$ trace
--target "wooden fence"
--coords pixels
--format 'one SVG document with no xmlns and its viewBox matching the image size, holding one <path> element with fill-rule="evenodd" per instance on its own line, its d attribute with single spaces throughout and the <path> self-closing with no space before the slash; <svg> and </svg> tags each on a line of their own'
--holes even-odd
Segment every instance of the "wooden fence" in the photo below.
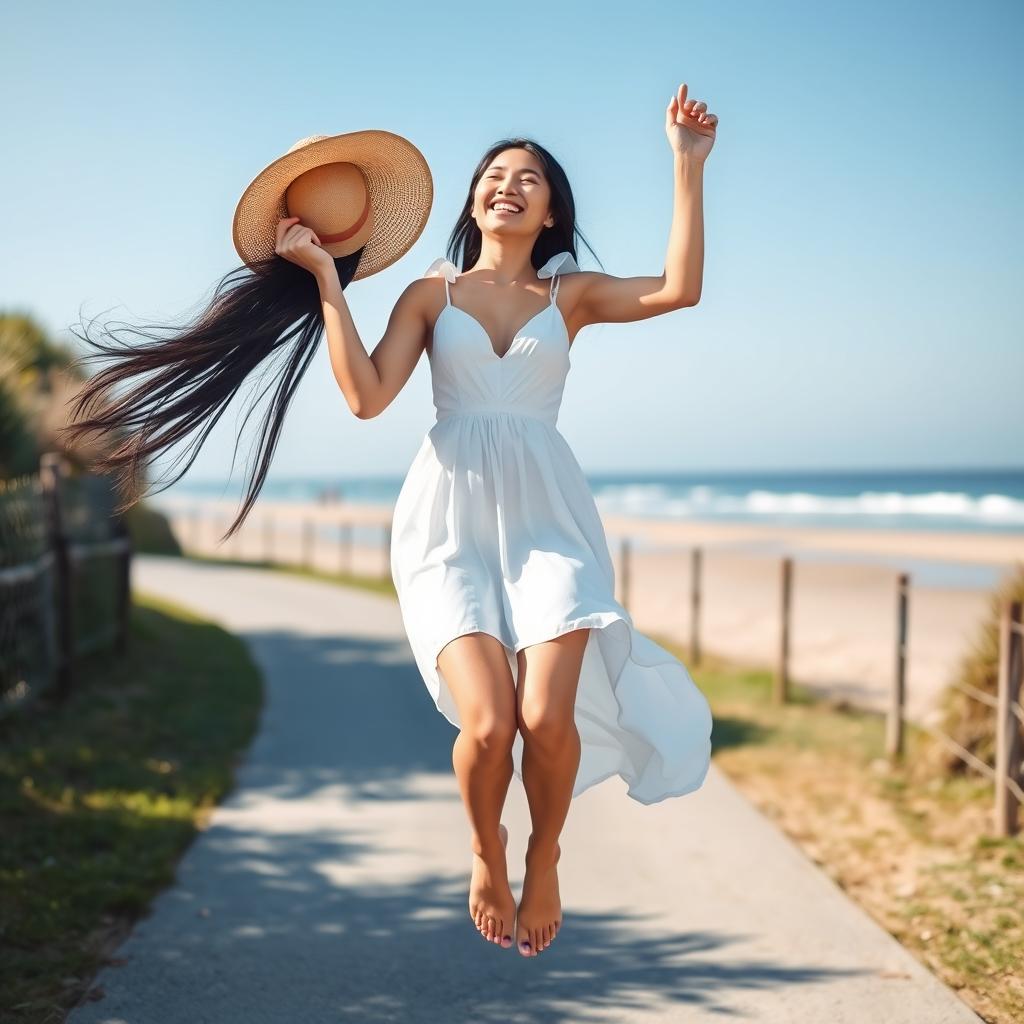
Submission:
<svg viewBox="0 0 1024 1024">
<path fill-rule="evenodd" d="M 117 498 L 113 481 L 105 476 L 72 475 L 65 460 L 57 452 L 43 455 L 39 473 L 0 482 L 0 712 L 22 705 L 51 688 L 62 698 L 73 688 L 76 663 L 85 655 L 106 646 L 123 653 L 127 634 L 130 599 L 131 542 L 123 518 L 113 511 Z"/>
<path fill-rule="evenodd" d="M 1024 724 L 1021 696 L 1024 685 L 1024 627 L 1021 622 L 1021 602 L 1008 602 L 1002 609 L 999 651 L 998 691 L 996 696 L 955 680 L 949 685 L 992 708 L 995 716 L 996 753 L 994 766 L 986 763 L 941 730 L 925 722 L 913 722 L 952 751 L 964 762 L 994 783 L 994 830 L 998 836 L 1016 835 L 1020 829 L 1021 807 L 1024 803 L 1024 742 L 1021 735 Z M 896 637 L 890 698 L 886 714 L 886 752 L 894 763 L 903 759 L 906 719 L 906 676 L 910 575 L 902 572 L 897 576 L 895 599 Z M 780 558 L 779 586 L 778 653 L 773 679 L 773 701 L 780 705 L 790 699 L 790 674 L 789 665 L 791 642 L 793 558 Z M 690 634 L 688 660 L 695 667 L 701 663 L 700 616 L 702 581 L 702 549 L 698 545 L 691 549 Z M 629 609 L 631 578 L 631 544 L 628 536 L 620 540 L 619 571 L 621 603 Z"/>
<path fill-rule="evenodd" d="M 238 532 L 226 541 L 219 541 L 235 515 L 199 505 L 165 513 L 176 526 L 176 535 L 183 551 L 189 554 L 211 554 L 233 560 L 295 565 L 306 569 L 345 574 L 373 575 L 383 580 L 390 579 L 391 518 L 382 511 L 364 510 L 354 505 L 288 508 L 288 502 L 277 505 L 267 502 L 254 512 Z M 357 527 L 375 536 L 373 541 L 360 546 L 361 562 L 356 556 L 355 531 Z"/>
</svg>

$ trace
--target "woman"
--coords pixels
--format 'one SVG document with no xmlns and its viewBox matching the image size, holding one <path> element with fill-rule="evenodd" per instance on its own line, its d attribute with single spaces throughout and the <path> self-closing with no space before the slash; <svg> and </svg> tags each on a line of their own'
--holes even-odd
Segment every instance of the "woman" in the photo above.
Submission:
<svg viewBox="0 0 1024 1024">
<path fill-rule="evenodd" d="M 368 356 L 344 301 L 333 262 L 312 230 L 293 217 L 278 223 L 276 253 L 313 274 L 319 287 L 333 371 L 354 415 L 366 419 L 379 415 L 396 398 L 425 350 L 430 361 L 438 420 L 423 440 L 394 508 L 391 569 L 413 651 L 438 710 L 460 728 L 452 758 L 472 830 L 471 916 L 484 938 L 508 948 L 514 933 L 520 954 L 534 957 L 557 936 L 562 918 L 557 876 L 558 840 L 572 797 L 614 773 L 627 780 L 631 797 L 646 803 L 692 791 L 702 783 L 709 763 L 711 718 L 707 703 L 677 659 L 634 629 L 627 611 L 614 600 L 612 564 L 597 511 L 580 469 L 554 424 L 573 338 L 589 323 L 634 321 L 694 305 L 700 298 L 703 260 L 702 175 L 719 119 L 681 85 L 666 110 L 666 133 L 673 153 L 674 211 L 663 275 L 627 278 L 580 271 L 575 262 L 573 199 L 563 171 L 547 151 L 527 139 L 508 139 L 490 149 L 478 166 L 450 245 L 462 253 L 463 270 L 440 258 L 398 298 L 383 338 Z M 509 886 L 501 811 L 513 771 L 522 777 L 532 817 L 522 897 L 517 908 Z"/>
</svg>

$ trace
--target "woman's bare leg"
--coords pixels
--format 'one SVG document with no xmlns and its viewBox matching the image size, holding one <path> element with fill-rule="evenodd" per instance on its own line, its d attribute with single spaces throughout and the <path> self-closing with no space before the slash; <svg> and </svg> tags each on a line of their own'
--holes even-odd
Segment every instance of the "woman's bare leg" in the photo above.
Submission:
<svg viewBox="0 0 1024 1024">
<path fill-rule="evenodd" d="M 477 631 L 454 639 L 444 646 L 436 659 L 457 705 L 461 728 L 453 747 L 453 764 L 470 823 L 473 864 L 469 896 L 469 911 L 483 937 L 507 948 L 511 946 L 516 904 L 509 885 L 505 850 L 507 831 L 499 821 L 513 772 L 512 745 L 517 729 L 515 684 L 503 645 L 494 637 Z"/>
<path fill-rule="evenodd" d="M 580 759 L 581 745 L 574 718 L 576 694 L 589 628 L 567 632 L 556 638 L 519 651 L 519 681 L 517 689 L 517 713 L 524 744 L 522 765 L 523 781 L 532 817 L 532 831 L 528 843 L 523 891 L 519 906 L 516 933 L 517 948 L 522 955 L 533 956 L 549 945 L 561 925 L 561 907 L 557 871 L 560 848 L 558 841 L 569 808 Z"/>
</svg>

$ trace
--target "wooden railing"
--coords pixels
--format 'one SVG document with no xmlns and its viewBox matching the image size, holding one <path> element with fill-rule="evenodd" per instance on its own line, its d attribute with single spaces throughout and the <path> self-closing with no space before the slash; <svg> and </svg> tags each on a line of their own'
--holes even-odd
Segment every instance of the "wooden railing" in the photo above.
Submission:
<svg viewBox="0 0 1024 1024">
<path fill-rule="evenodd" d="M 106 646 L 123 653 L 128 627 L 132 546 L 123 518 L 112 511 L 117 498 L 113 481 L 102 476 L 72 476 L 60 454 L 48 453 L 42 457 L 39 473 L 1 482 L 0 491 L 0 711 L 19 706 L 52 687 L 61 698 L 73 688 L 76 664 L 82 656 Z"/>
</svg>

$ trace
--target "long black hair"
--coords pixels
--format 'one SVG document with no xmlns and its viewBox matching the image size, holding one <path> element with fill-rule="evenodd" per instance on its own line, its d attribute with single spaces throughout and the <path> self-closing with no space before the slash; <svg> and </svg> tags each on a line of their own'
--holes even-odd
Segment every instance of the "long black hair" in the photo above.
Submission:
<svg viewBox="0 0 1024 1024">
<path fill-rule="evenodd" d="M 185 326 L 107 324 L 96 338 L 90 333 L 95 321 L 68 329 L 95 351 L 78 358 L 78 364 L 109 356 L 115 360 L 87 380 L 70 404 L 74 422 L 60 431 L 72 442 L 93 431 L 102 431 L 112 442 L 92 464 L 97 471 L 114 474 L 123 500 L 116 511 L 123 512 L 139 499 L 147 461 L 192 433 L 200 431 L 173 463 L 174 467 L 187 455 L 183 468 L 156 492 L 177 483 L 191 466 L 210 432 L 252 371 L 272 357 L 285 362 L 250 405 L 241 429 L 267 391 L 277 383 L 256 444 L 258 462 L 250 477 L 243 507 L 221 540 L 229 538 L 242 526 L 262 487 L 275 450 L 287 408 L 316 351 L 323 327 L 322 304 L 316 276 L 277 254 L 231 270 L 220 279 L 207 306 Z M 363 248 L 334 261 L 343 290 L 353 280 Z M 124 393 L 114 396 L 115 387 L 134 381 Z M 142 338 L 142 345 L 127 339 Z"/>
<path fill-rule="evenodd" d="M 568 178 L 562 166 L 547 149 L 532 139 L 517 136 L 500 140 L 489 147 L 476 166 L 470 182 L 466 201 L 453 229 L 448 244 L 448 255 L 463 271 L 472 267 L 481 253 L 482 233 L 472 216 L 475 190 L 480 179 L 494 158 L 503 151 L 516 148 L 525 149 L 534 155 L 540 163 L 551 190 L 551 210 L 555 223 L 542 229 L 535 243 L 531 258 L 534 268 L 539 268 L 553 256 L 562 251 L 570 251 L 574 259 L 578 259 L 575 239 L 578 235 L 596 260 L 596 254 L 577 227 L 575 202 Z"/>
</svg>

